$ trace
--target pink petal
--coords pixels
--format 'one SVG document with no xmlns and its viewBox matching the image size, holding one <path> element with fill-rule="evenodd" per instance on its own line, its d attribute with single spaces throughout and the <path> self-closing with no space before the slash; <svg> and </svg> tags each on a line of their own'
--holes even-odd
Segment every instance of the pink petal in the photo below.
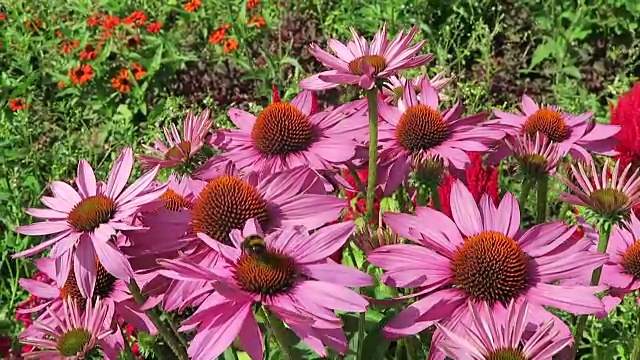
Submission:
<svg viewBox="0 0 640 360">
<path fill-rule="evenodd" d="M 460 180 L 456 180 L 453 184 L 451 192 L 451 210 L 455 223 L 463 234 L 469 236 L 475 235 L 483 231 L 482 220 L 478 207 L 472 195 L 465 185 Z"/>
<path fill-rule="evenodd" d="M 250 315 L 245 317 L 244 322 L 240 330 L 239 335 L 240 342 L 243 349 L 250 357 L 252 359 L 262 359 L 264 350 L 261 331 L 253 316 Z"/>
<path fill-rule="evenodd" d="M 94 248 L 90 238 L 86 237 L 81 237 L 75 252 L 74 265 L 74 272 L 76 281 L 79 289 L 83 297 L 88 298 L 92 297 L 97 275 L 96 272 L 96 262 Z"/>
<path fill-rule="evenodd" d="M 363 287 L 373 285 L 374 282 L 372 277 L 368 274 L 353 268 L 336 263 L 329 260 L 325 263 L 306 264 L 304 267 L 306 274 L 312 278 L 326 282 L 352 287 Z"/>
<path fill-rule="evenodd" d="M 60 236 L 55 236 L 31 248 L 15 254 L 11 256 L 13 259 L 18 258 L 24 257 L 28 257 L 41 252 L 52 245 L 60 241 L 64 237 Z M 67 236 L 72 232 L 68 231 L 69 232 L 63 232 L 61 235 Z"/>
<path fill-rule="evenodd" d="M 116 249 L 114 245 L 104 239 L 103 236 L 97 235 L 99 236 L 92 236 L 95 252 L 106 271 L 114 276 L 127 282 L 134 276 L 131 266 L 123 253 Z M 95 232 L 97 233 L 103 226 L 100 226 Z M 104 231 L 105 235 L 109 232 L 106 228 Z"/>
<path fill-rule="evenodd" d="M 224 352 L 224 350 L 230 346 L 239 334 L 245 322 L 245 317 L 252 316 L 251 303 L 246 303 L 239 306 L 229 306 L 229 311 L 221 312 L 221 316 L 214 320 L 208 322 L 212 324 L 212 328 L 200 329 L 192 341 L 188 351 L 191 358 L 202 360 L 215 359 Z"/>
<path fill-rule="evenodd" d="M 126 147 L 116 160 L 109 174 L 105 195 L 113 199 L 117 198 L 125 187 L 128 180 L 131 174 L 134 163 L 133 151 L 130 147 Z"/>
<path fill-rule="evenodd" d="M 497 219 L 502 226 L 503 227 L 498 230 L 509 237 L 513 238 L 519 230 L 520 224 L 520 210 L 518 200 L 510 193 L 506 193 L 503 197 L 499 205 L 497 215 Z"/>
<path fill-rule="evenodd" d="M 603 303 L 594 295 L 606 289 L 605 287 L 585 286 L 554 285 L 539 283 L 527 291 L 526 296 L 529 301 L 544 306 L 549 306 L 566 311 L 570 313 L 578 315 L 587 314 L 595 314 L 603 309 Z"/>
<path fill-rule="evenodd" d="M 294 256 L 299 263 L 311 263 L 325 259 L 330 256 L 341 248 L 355 229 L 355 224 L 352 220 L 330 225 L 318 230 L 312 234 L 308 240 L 301 244 L 295 244 L 296 248 L 291 250 L 295 251 Z M 286 251 L 290 249 L 282 249 Z"/>
<path fill-rule="evenodd" d="M 308 298 L 312 299 L 318 304 L 324 307 L 337 310 L 345 311 L 364 312 L 368 306 L 368 302 L 356 292 L 342 286 L 322 281 L 306 280 L 299 283 L 294 291 L 302 293 Z"/>
<path fill-rule="evenodd" d="M 56 298 L 60 296 L 60 290 L 54 286 L 36 280 L 28 279 L 19 279 L 19 283 L 22 288 L 26 290 L 30 293 L 40 298 L 48 299 L 52 299 Z"/>
<path fill-rule="evenodd" d="M 155 167 L 153 169 L 142 176 L 124 191 L 121 195 L 117 197 L 116 202 L 118 205 L 122 206 L 126 204 L 132 200 L 141 193 L 146 190 L 155 178 L 159 170 L 159 167 Z M 159 189 L 154 190 L 158 191 Z"/>
<path fill-rule="evenodd" d="M 525 94 L 522 97 L 522 108 L 524 112 L 527 116 L 532 116 L 535 112 L 539 110 L 539 108 L 537 104 L 536 104 L 534 100 Z"/>
<path fill-rule="evenodd" d="M 361 76 L 357 75 L 339 72 L 332 74 L 325 74 L 328 72 L 318 74 L 318 78 L 322 81 L 329 83 L 341 85 L 353 84 L 357 84 L 361 81 Z"/>
<path fill-rule="evenodd" d="M 56 198 L 65 202 L 69 204 L 73 204 L 74 205 L 78 203 L 82 200 L 78 193 L 68 184 L 64 182 L 60 181 L 54 181 L 49 185 L 55 197 Z"/>
<path fill-rule="evenodd" d="M 338 73 L 336 70 L 329 70 L 331 71 L 326 71 L 306 78 L 300 81 L 299 86 L 303 89 L 317 91 L 321 91 L 331 89 L 341 85 L 333 83 L 324 81 L 325 80 L 320 79 L 320 75 L 324 74 L 325 75 L 334 75 Z"/>
<path fill-rule="evenodd" d="M 81 196 L 85 198 L 96 195 L 96 179 L 93 170 L 89 164 L 86 160 L 82 160 L 78 163 L 77 176 L 76 183 Z"/>
<path fill-rule="evenodd" d="M 28 214 L 34 217 L 45 219 L 59 220 L 68 218 L 68 214 L 51 209 L 30 208 L 25 211 Z"/>
<path fill-rule="evenodd" d="M 314 229 L 318 227 L 331 222 L 337 220 L 341 213 L 348 204 L 347 201 L 333 196 L 326 195 L 304 194 L 289 199 L 279 204 L 279 209 L 281 216 L 280 222 L 281 226 L 288 226 L 303 225 L 310 229 Z"/>
<path fill-rule="evenodd" d="M 43 235 L 47 235 L 61 232 L 66 230 L 70 230 L 70 224 L 66 221 L 46 221 L 44 222 L 39 222 L 27 225 L 20 226 L 15 229 L 16 232 L 25 235 L 36 236 Z"/>
</svg>

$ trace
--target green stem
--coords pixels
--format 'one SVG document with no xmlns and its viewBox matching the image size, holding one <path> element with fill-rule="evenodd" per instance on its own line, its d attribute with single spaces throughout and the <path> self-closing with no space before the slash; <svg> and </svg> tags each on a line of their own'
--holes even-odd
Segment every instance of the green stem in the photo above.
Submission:
<svg viewBox="0 0 640 360">
<path fill-rule="evenodd" d="M 632 350 L 630 357 L 631 360 L 640 360 L 640 308 L 636 307 L 636 311 L 637 321 L 635 338 Z M 636 303 L 640 295 L 636 291 Z"/>
<path fill-rule="evenodd" d="M 416 345 L 415 338 L 413 337 L 408 337 L 404 339 L 405 341 L 406 347 L 405 345 L 408 360 L 417 360 L 419 356 L 418 349 L 415 345 Z"/>
<path fill-rule="evenodd" d="M 549 178 L 546 174 L 541 176 L 538 180 L 537 185 L 537 198 L 536 205 L 537 211 L 536 222 L 539 224 L 545 222 L 547 213 L 548 187 L 548 182 Z"/>
<path fill-rule="evenodd" d="M 578 318 L 574 338 L 573 355 L 572 359 L 576 357 L 579 345 L 581 341 L 583 333 L 585 329 L 588 315 L 580 315 Z M 601 253 L 605 253 L 608 245 L 610 234 L 610 228 L 600 228 L 600 236 L 597 249 Z M 593 271 L 590 284 L 592 286 L 597 286 L 600 280 L 602 269 L 602 265 Z"/>
<path fill-rule="evenodd" d="M 435 210 L 442 211 L 441 199 L 440 199 L 438 191 L 438 187 L 437 183 L 433 182 L 430 185 L 431 198 L 432 198 Z"/>
<path fill-rule="evenodd" d="M 298 360 L 298 357 L 293 353 L 292 348 L 292 344 L 289 343 L 288 338 L 287 330 L 281 320 L 275 316 L 263 306 L 261 308 L 269 326 L 282 350 L 285 352 L 287 359 L 292 360 Z"/>
<path fill-rule="evenodd" d="M 523 212 L 526 205 L 527 200 L 528 200 L 532 185 L 532 181 L 528 179 L 524 179 L 522 184 L 520 197 L 519 202 L 521 209 Z"/>
<path fill-rule="evenodd" d="M 358 342 L 357 349 L 356 360 L 361 360 L 362 358 L 364 346 L 365 326 L 366 316 L 365 312 L 361 312 L 360 314 L 359 312 L 358 325 Z"/>
<path fill-rule="evenodd" d="M 187 352 L 180 342 L 170 329 L 166 327 L 166 325 L 155 311 L 155 309 L 146 310 L 147 315 L 157 328 L 159 333 L 163 338 L 167 344 L 178 358 L 180 360 L 187 360 L 188 358 Z M 129 288 L 136 302 L 141 305 L 145 302 L 145 298 L 135 280 L 132 278 L 129 284 Z"/>
<path fill-rule="evenodd" d="M 173 317 L 170 317 L 166 320 L 174 334 L 185 348 L 188 348 L 188 344 L 186 340 L 178 330 L 178 328 L 174 321 Z"/>
<path fill-rule="evenodd" d="M 367 97 L 369 117 L 369 152 L 368 175 L 367 190 L 366 199 L 367 203 L 366 210 L 367 219 L 370 220 L 374 218 L 374 208 L 375 192 L 377 173 L 377 159 L 378 151 L 377 147 L 378 143 L 378 115 L 377 92 L 377 88 L 372 89 L 367 91 Z"/>
<path fill-rule="evenodd" d="M 394 359 L 396 360 L 400 360 L 404 358 L 403 354 L 404 350 L 404 339 L 401 339 L 397 340 L 395 356 Z"/>
<path fill-rule="evenodd" d="M 570 210 L 571 205 L 569 203 L 565 202 L 563 202 L 561 206 L 559 216 L 559 220 L 563 221 L 567 219 L 567 214 Z"/>
<path fill-rule="evenodd" d="M 135 360 L 135 357 L 130 347 L 127 334 L 124 333 L 124 331 L 123 330 L 124 345 L 123 353 L 125 357 L 125 359 L 130 360 Z"/>
<path fill-rule="evenodd" d="M 358 188 L 358 192 L 362 192 L 366 190 L 356 170 L 353 166 L 352 164 L 348 164 L 347 167 L 350 174 L 354 180 Z"/>
</svg>

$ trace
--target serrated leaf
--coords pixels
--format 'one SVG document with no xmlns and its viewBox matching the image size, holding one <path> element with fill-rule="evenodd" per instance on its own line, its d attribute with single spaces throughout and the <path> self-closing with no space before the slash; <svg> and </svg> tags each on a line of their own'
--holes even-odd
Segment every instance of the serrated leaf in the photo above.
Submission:
<svg viewBox="0 0 640 360">
<path fill-rule="evenodd" d="M 579 79 L 581 78 L 581 74 L 578 68 L 574 66 L 566 66 L 568 67 L 564 67 L 562 71 L 566 74 L 571 76 L 577 79 Z"/>
<path fill-rule="evenodd" d="M 530 63 L 530 68 L 533 68 L 551 55 L 556 45 L 555 39 L 547 39 L 547 41 L 537 47 L 532 56 L 531 65 Z"/>
</svg>

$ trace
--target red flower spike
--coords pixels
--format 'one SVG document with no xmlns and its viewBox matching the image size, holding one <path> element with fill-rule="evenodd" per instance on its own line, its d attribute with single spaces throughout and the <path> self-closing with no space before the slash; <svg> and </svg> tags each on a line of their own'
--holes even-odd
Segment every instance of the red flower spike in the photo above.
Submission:
<svg viewBox="0 0 640 360">
<path fill-rule="evenodd" d="M 611 117 L 611 124 L 619 125 L 622 129 L 615 136 L 618 141 L 618 143 L 615 149 L 619 152 L 618 158 L 619 158 L 623 167 L 633 162 L 636 166 L 640 166 L 640 83 L 636 83 L 630 91 L 620 96 L 616 107 L 610 103 Z"/>
<path fill-rule="evenodd" d="M 280 101 L 279 92 L 277 86 L 274 84 L 272 84 L 272 87 L 273 101 L 271 102 L 275 103 Z"/>
<path fill-rule="evenodd" d="M 318 113 L 320 110 L 318 102 L 317 94 L 316 92 L 312 92 L 311 97 L 312 100 L 311 105 L 311 113 L 312 115 Z"/>
</svg>

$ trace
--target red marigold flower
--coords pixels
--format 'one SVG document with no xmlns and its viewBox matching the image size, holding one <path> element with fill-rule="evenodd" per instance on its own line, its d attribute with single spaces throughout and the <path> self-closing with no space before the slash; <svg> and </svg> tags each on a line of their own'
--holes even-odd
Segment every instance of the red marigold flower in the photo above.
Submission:
<svg viewBox="0 0 640 360">
<path fill-rule="evenodd" d="M 466 184 L 477 203 L 483 194 L 487 193 L 497 207 L 499 196 L 499 182 L 498 177 L 499 173 L 497 168 L 492 166 L 484 166 L 481 153 L 468 153 L 472 164 L 465 170 Z M 452 216 L 450 205 L 451 188 L 455 179 L 451 174 L 446 173 L 443 178 L 442 183 L 439 185 L 438 190 L 442 212 L 448 216 Z M 430 206 L 434 206 L 432 201 Z"/>
<path fill-rule="evenodd" d="M 103 29 L 107 30 L 111 30 L 115 29 L 116 26 L 120 24 L 120 18 L 116 16 L 107 15 L 106 17 L 105 15 L 104 21 L 102 24 Z"/>
<path fill-rule="evenodd" d="M 128 69 L 121 69 L 117 75 L 111 79 L 111 83 L 113 88 L 122 93 L 128 93 L 131 89 L 131 85 L 130 74 Z"/>
<path fill-rule="evenodd" d="M 247 8 L 250 10 L 254 9 L 256 7 L 260 4 L 260 0 L 249 0 L 247 4 Z"/>
<path fill-rule="evenodd" d="M 131 69 L 136 80 L 139 80 L 146 75 L 146 71 L 144 69 L 141 65 L 135 62 L 132 62 L 131 65 Z"/>
<path fill-rule="evenodd" d="M 237 50 L 238 46 L 238 42 L 234 39 L 228 39 L 225 42 L 224 46 L 223 44 L 223 52 L 227 54 Z"/>
<path fill-rule="evenodd" d="M 18 98 L 16 99 L 11 99 L 9 102 L 9 108 L 14 112 L 20 111 L 25 109 L 26 107 L 26 103 L 24 99 Z"/>
<path fill-rule="evenodd" d="M 94 70 L 90 64 L 84 64 L 70 70 L 69 73 L 69 77 L 72 83 L 76 85 L 82 85 L 88 82 L 93 78 L 94 74 Z"/>
<path fill-rule="evenodd" d="M 193 12 L 197 11 L 200 7 L 202 3 L 202 1 L 200 0 L 190 0 L 190 1 L 184 4 L 183 6 L 186 12 Z"/>
<path fill-rule="evenodd" d="M 622 167 L 632 163 L 636 166 L 640 166 L 640 83 L 636 83 L 630 91 L 619 97 L 617 107 L 610 104 L 611 114 L 611 124 L 619 125 L 621 129 L 614 137 L 619 141 L 614 150 L 619 151 L 619 156 Z"/>
<path fill-rule="evenodd" d="M 147 17 L 143 11 L 135 11 L 130 15 L 123 20 L 123 23 L 127 25 L 136 25 L 141 26 L 145 25 L 148 18 Z"/>
<path fill-rule="evenodd" d="M 163 25 L 159 22 L 154 22 L 150 24 L 149 24 L 146 29 L 148 33 L 157 33 L 161 30 L 162 26 Z"/>
<path fill-rule="evenodd" d="M 67 54 L 73 51 L 73 49 L 77 48 L 79 45 L 79 40 L 77 39 L 72 40 L 64 39 L 59 42 L 59 46 L 61 47 L 61 51 L 65 54 Z"/>
<path fill-rule="evenodd" d="M 226 31 L 230 28 L 230 24 L 224 24 L 224 25 L 213 31 L 210 35 L 208 42 L 212 44 L 217 44 L 224 40 L 224 39 L 226 35 Z"/>
<path fill-rule="evenodd" d="M 103 15 L 98 12 L 94 13 L 94 15 L 93 13 L 89 19 L 87 19 L 87 25 L 90 27 L 95 27 L 101 25 L 103 20 Z"/>
<path fill-rule="evenodd" d="M 83 49 L 80 53 L 79 57 L 81 61 L 85 61 L 92 60 L 96 59 L 98 55 L 97 49 L 91 44 L 86 44 Z"/>
<path fill-rule="evenodd" d="M 266 22 L 262 16 L 258 15 L 254 16 L 248 21 L 249 26 L 250 25 L 253 25 L 257 28 L 259 28 L 266 25 Z"/>
</svg>

